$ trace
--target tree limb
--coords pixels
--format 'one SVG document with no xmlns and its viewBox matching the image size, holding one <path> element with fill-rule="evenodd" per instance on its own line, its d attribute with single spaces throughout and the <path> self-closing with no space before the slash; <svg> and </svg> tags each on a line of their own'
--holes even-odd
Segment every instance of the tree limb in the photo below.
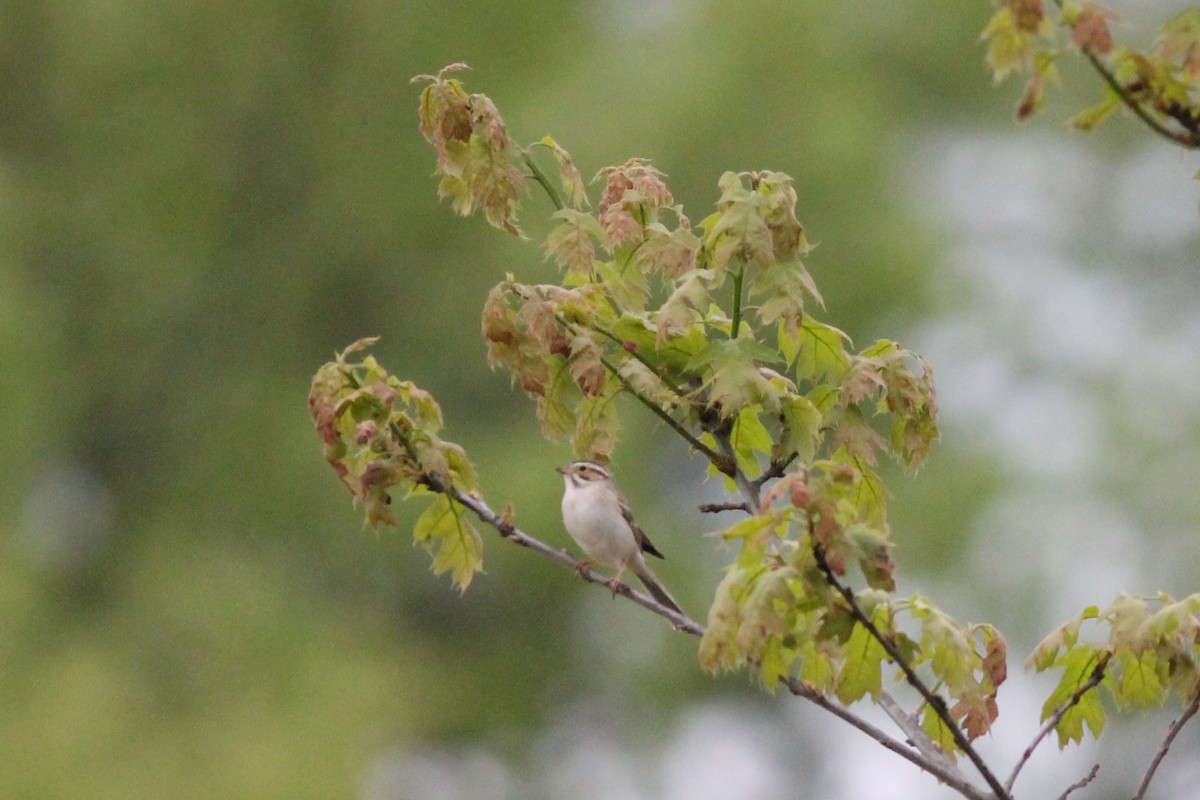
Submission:
<svg viewBox="0 0 1200 800">
<path fill-rule="evenodd" d="M 1172 724 L 1162 744 L 1152 760 L 1133 799 L 1142 800 L 1158 767 L 1166 755 L 1176 737 L 1185 724 L 1200 710 L 1200 692 L 1198 692 L 1182 716 Z"/>
</svg>

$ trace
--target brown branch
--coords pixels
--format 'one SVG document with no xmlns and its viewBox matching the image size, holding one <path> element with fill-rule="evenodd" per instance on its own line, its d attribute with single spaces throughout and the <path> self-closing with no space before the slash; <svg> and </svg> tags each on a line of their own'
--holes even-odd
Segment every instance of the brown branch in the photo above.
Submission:
<svg viewBox="0 0 1200 800">
<path fill-rule="evenodd" d="M 998 798 L 1002 800 L 1011 800 L 1010 794 L 988 767 L 950 714 L 943 699 L 934 693 L 915 672 L 910 664 L 891 639 L 883 634 L 859 605 L 853 590 L 839 581 L 826 560 L 823 550 L 816 544 L 815 539 L 812 547 L 816 561 L 827 582 L 846 602 L 852 615 L 882 647 L 889 657 L 902 671 L 907 681 L 934 710 L 951 735 L 958 749 L 964 753 Z"/>
<path fill-rule="evenodd" d="M 723 503 L 715 503 L 701 504 L 697 509 L 703 513 L 716 513 L 725 511 L 740 510 L 752 515 L 755 513 L 748 504 L 744 502 L 727 502 Z"/>
<path fill-rule="evenodd" d="M 1097 776 L 1100 766 L 1097 762 L 1085 777 L 1068 787 L 1056 800 L 1065 800 L 1072 792 L 1085 787 Z"/>
<path fill-rule="evenodd" d="M 1038 734 L 1024 752 L 1005 783 L 1005 789 L 1010 792 L 1020 772 L 1031 757 L 1034 751 L 1046 737 L 1058 724 L 1068 711 L 1077 705 L 1086 693 L 1097 686 L 1103 680 L 1108 662 L 1111 654 L 1105 652 L 1099 659 L 1088 680 L 1083 684 L 1068 698 L 1059 705 L 1043 725 Z"/>
<path fill-rule="evenodd" d="M 1166 755 L 1176 737 L 1185 724 L 1200 710 L 1200 692 L 1198 692 L 1182 716 L 1172 724 L 1165 739 L 1152 760 L 1150 765 L 1141 782 L 1133 800 L 1142 800 L 1158 767 Z"/>
</svg>

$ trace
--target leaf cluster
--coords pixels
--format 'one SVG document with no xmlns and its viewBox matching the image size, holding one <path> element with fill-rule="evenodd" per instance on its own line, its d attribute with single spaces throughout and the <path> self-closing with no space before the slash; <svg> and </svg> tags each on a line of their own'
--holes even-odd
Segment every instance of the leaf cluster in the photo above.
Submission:
<svg viewBox="0 0 1200 800">
<path fill-rule="evenodd" d="M 405 497 L 434 494 L 433 502 L 415 523 L 414 539 L 432 553 L 434 573 L 450 572 L 453 582 L 464 591 L 482 566 L 482 540 L 448 490 L 475 491 L 475 474 L 462 448 L 437 436 L 443 422 L 441 409 L 429 393 L 386 372 L 370 354 L 351 362 L 348 357 L 362 352 L 378 340 L 369 337 L 355 342 L 318 370 L 313 379 L 308 400 L 309 411 L 324 445 L 324 457 L 357 502 L 363 506 L 367 525 L 396 524 L 391 508 L 393 492 Z"/>
<path fill-rule="evenodd" d="M 1200 9 L 1188 9 L 1167 20 L 1150 49 L 1141 50 L 1115 42 L 1110 27 L 1120 16 L 1088 0 L 1073 2 L 1055 1 L 1050 11 L 1043 0 L 993 0 L 996 9 L 980 37 L 988 44 L 986 61 L 997 83 L 1014 74 L 1028 75 L 1016 116 L 1023 121 L 1044 108 L 1047 87 L 1060 81 L 1058 64 L 1065 54 L 1078 53 L 1088 60 L 1107 85 L 1101 101 L 1077 114 L 1071 122 L 1079 130 L 1091 130 L 1124 106 L 1157 133 L 1185 147 L 1200 148 Z"/>
<path fill-rule="evenodd" d="M 1106 696 L 1119 709 L 1145 709 L 1160 706 L 1171 696 L 1185 705 L 1194 701 L 1200 689 L 1200 594 L 1176 600 L 1164 594 L 1151 599 L 1122 594 L 1104 611 L 1093 605 L 1055 630 L 1040 643 L 1029 658 L 1029 666 L 1037 671 L 1062 670 L 1059 683 L 1045 702 L 1042 713 L 1043 722 L 1059 714 L 1054 727 L 1060 746 L 1081 741 L 1086 727 L 1093 737 L 1100 737 L 1108 717 L 1101 697 Z M 1107 633 L 1107 638 L 1092 642 L 1081 639 L 1081 628 L 1087 623 Z"/>
</svg>

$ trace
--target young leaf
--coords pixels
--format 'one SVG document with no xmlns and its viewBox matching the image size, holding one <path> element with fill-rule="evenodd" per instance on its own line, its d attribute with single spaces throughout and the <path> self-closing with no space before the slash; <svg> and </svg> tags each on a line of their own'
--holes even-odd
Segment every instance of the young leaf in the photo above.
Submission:
<svg viewBox="0 0 1200 800">
<path fill-rule="evenodd" d="M 840 674 L 836 691 L 838 697 L 844 705 L 848 705 L 868 694 L 876 701 L 882 689 L 882 663 L 888 657 L 883 647 L 863 625 L 856 623 L 844 648 L 845 661 Z M 873 621 L 877 627 L 883 625 L 885 631 L 888 627 L 888 616 L 882 604 L 875 612 Z"/>
<path fill-rule="evenodd" d="M 468 587 L 475 573 L 482 569 L 482 540 L 465 516 L 465 510 L 446 495 L 440 493 L 435 495 L 433 502 L 417 520 L 414 530 L 414 539 L 434 554 L 432 568 L 435 574 L 450 572 L 453 583 L 463 592 Z"/>
<path fill-rule="evenodd" d="M 551 150 L 559 166 L 561 184 L 569 202 L 576 210 L 589 206 L 583 179 L 570 154 L 563 148 L 550 136 L 546 136 L 538 143 Z"/>
<path fill-rule="evenodd" d="M 556 212 L 553 216 L 561 221 L 548 235 L 545 245 L 546 253 L 553 258 L 560 268 L 568 272 L 586 276 L 591 274 L 595 259 L 596 246 L 607 246 L 606 236 L 598 221 L 590 214 L 572 209 L 564 209 Z"/>
<path fill-rule="evenodd" d="M 840 381 L 848 369 L 850 361 L 844 345 L 849 343 L 849 337 L 838 329 L 806 317 L 803 321 L 799 332 L 800 348 L 797 360 L 797 376 L 799 380 L 815 382 L 826 379 L 836 382 Z"/>
</svg>

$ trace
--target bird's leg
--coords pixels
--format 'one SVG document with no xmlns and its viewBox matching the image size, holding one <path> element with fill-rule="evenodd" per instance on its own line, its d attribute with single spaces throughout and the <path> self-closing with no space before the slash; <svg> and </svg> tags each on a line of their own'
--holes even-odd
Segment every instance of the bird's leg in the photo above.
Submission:
<svg viewBox="0 0 1200 800">
<path fill-rule="evenodd" d="M 583 577 L 583 572 L 594 565 L 595 561 L 590 559 L 586 559 L 575 562 L 574 569 L 582 580 Z"/>
<path fill-rule="evenodd" d="M 626 567 L 622 565 L 617 572 L 606 584 L 609 587 L 614 599 L 617 592 L 617 588 L 620 583 L 620 579 Z"/>
</svg>

